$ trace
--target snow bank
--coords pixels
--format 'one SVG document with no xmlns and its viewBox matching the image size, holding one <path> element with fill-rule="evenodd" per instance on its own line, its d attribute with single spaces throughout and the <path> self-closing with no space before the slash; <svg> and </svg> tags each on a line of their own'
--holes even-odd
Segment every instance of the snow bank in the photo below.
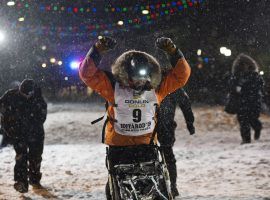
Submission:
<svg viewBox="0 0 270 200">
<path fill-rule="evenodd" d="M 261 140 L 247 145 L 240 145 L 240 135 L 235 118 L 224 113 L 221 107 L 194 107 L 196 122 L 196 135 L 189 136 L 179 109 L 176 114 L 177 128 L 177 140 L 174 148 L 177 160 L 178 170 L 178 186 L 183 200 L 266 200 L 270 198 L 270 117 L 263 115 L 261 118 L 264 123 L 264 127 Z M 91 125 L 91 121 L 103 115 L 103 106 L 94 106 L 75 104 L 50 105 L 48 118 L 45 124 L 46 136 L 46 143 L 43 156 L 42 169 L 43 176 L 42 183 L 48 190 L 34 191 L 31 187 L 28 193 L 24 195 L 17 193 L 13 188 L 13 170 L 15 153 L 11 147 L 0 149 L 0 200 L 37 199 L 84 199 L 105 200 L 104 188 L 107 177 L 107 171 L 105 167 L 105 145 L 100 144 L 100 132 L 102 128 L 102 123 Z"/>
</svg>

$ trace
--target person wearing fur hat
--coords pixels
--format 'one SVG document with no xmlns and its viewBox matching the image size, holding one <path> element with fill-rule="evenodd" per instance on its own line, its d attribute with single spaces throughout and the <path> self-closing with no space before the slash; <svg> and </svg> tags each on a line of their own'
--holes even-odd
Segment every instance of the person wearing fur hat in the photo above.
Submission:
<svg viewBox="0 0 270 200">
<path fill-rule="evenodd" d="M 166 52 L 169 57 L 173 67 L 161 81 L 161 68 L 157 60 L 152 56 L 145 52 L 133 50 L 125 52 L 116 59 L 111 68 L 112 73 L 103 71 L 98 67 L 101 60 L 101 56 L 107 51 L 116 47 L 116 41 L 108 37 L 100 37 L 96 43 L 91 47 L 85 58 L 80 65 L 79 70 L 79 74 L 83 82 L 107 100 L 108 104 L 107 112 L 108 118 L 105 130 L 105 144 L 109 145 L 111 156 L 118 160 L 130 158 L 131 159 L 139 155 L 148 156 L 147 151 L 130 155 L 127 153 L 128 147 L 138 145 L 148 145 L 150 143 L 155 126 L 156 112 L 156 108 L 165 97 L 170 93 L 185 85 L 190 75 L 190 68 L 182 53 L 175 45 L 170 38 L 161 37 L 156 40 L 156 46 Z M 119 153 L 118 149 L 124 149 L 125 153 Z M 153 141 L 156 143 L 156 139 Z"/>
<path fill-rule="evenodd" d="M 0 99 L 0 110 L 3 116 L 1 119 L 1 123 L 7 135 L 12 138 L 14 149 L 16 153 L 15 161 L 16 161 L 14 169 L 14 180 L 15 182 L 14 187 L 18 192 L 24 193 L 28 191 L 28 186 L 29 182 L 33 187 L 41 188 L 40 182 L 41 176 L 40 169 L 42 157 L 41 156 L 43 152 L 44 135 L 43 124 L 46 118 L 47 105 L 42 96 L 40 88 L 36 86 L 36 85 L 32 79 L 24 79 L 18 88 L 8 90 Z"/>
<path fill-rule="evenodd" d="M 242 144 L 251 143 L 251 128 L 255 130 L 254 139 L 257 140 L 260 138 L 262 128 L 262 124 L 259 119 L 261 108 L 263 94 L 263 90 L 264 82 L 262 77 L 258 74 L 259 67 L 255 60 L 249 56 L 245 54 L 241 53 L 234 61 L 232 67 L 232 74 L 231 78 L 229 82 L 230 90 L 230 98 L 232 98 L 232 107 L 234 108 L 233 113 L 237 114 L 237 118 L 240 125 L 240 131 L 242 139 Z"/>
</svg>

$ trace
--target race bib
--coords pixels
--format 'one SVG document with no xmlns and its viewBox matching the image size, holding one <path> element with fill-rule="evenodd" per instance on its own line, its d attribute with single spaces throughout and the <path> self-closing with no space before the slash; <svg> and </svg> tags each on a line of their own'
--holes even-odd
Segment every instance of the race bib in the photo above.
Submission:
<svg viewBox="0 0 270 200">
<path fill-rule="evenodd" d="M 154 119 L 157 101 L 156 95 L 154 90 L 146 91 L 141 94 L 137 94 L 136 91 L 130 88 L 122 87 L 116 82 L 115 89 L 115 101 L 116 107 L 114 107 L 114 110 L 116 122 L 114 124 L 115 131 L 120 134 L 130 136 L 137 136 L 142 135 L 153 132 L 155 125 Z"/>
</svg>

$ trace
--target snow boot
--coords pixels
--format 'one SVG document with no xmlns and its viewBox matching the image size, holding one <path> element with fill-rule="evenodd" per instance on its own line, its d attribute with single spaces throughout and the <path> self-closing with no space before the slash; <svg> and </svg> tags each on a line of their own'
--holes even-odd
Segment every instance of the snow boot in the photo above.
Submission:
<svg viewBox="0 0 270 200">
<path fill-rule="evenodd" d="M 241 131 L 241 135 L 242 139 L 241 145 L 251 143 L 251 135 L 250 130 L 248 131 Z"/>
<path fill-rule="evenodd" d="M 242 145 L 251 143 L 251 140 L 242 140 L 242 142 L 240 144 Z"/>
<path fill-rule="evenodd" d="M 15 190 L 21 193 L 25 193 L 28 192 L 28 184 L 27 183 L 19 182 L 15 182 L 14 187 Z"/>
<path fill-rule="evenodd" d="M 43 187 L 40 183 L 39 181 L 31 181 L 30 179 L 29 183 L 33 188 L 34 189 L 43 189 Z"/>
</svg>

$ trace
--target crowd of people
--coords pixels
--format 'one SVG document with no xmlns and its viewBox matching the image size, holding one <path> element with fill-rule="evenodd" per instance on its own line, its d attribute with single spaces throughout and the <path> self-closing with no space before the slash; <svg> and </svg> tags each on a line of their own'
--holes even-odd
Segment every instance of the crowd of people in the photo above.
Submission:
<svg viewBox="0 0 270 200">
<path fill-rule="evenodd" d="M 190 136 L 195 134 L 194 118 L 189 97 L 183 88 L 187 82 L 191 73 L 191 69 L 183 54 L 170 38 L 162 37 L 156 40 L 156 47 L 166 53 L 171 64 L 170 68 L 161 67 L 156 58 L 145 52 L 133 50 L 125 52 L 117 58 L 111 67 L 111 72 L 105 71 L 99 68 L 100 61 L 107 51 L 114 49 L 117 44 L 114 39 L 107 37 L 100 37 L 90 49 L 79 68 L 79 75 L 83 82 L 107 101 L 107 118 L 105 122 L 103 133 L 104 143 L 108 146 L 111 158 L 116 162 L 125 162 L 129 159 L 136 160 L 136 155 L 151 155 L 151 151 L 147 146 L 151 144 L 159 145 L 164 155 L 171 182 L 171 192 L 174 198 L 179 195 L 177 187 L 177 172 L 176 161 L 173 151 L 173 147 L 175 140 L 175 131 L 177 124 L 174 120 L 177 104 L 183 113 Z M 14 188 L 23 194 L 28 191 L 29 184 L 38 188 L 42 187 L 40 183 L 42 175 L 40 171 L 44 144 L 44 130 L 43 126 L 47 115 L 47 105 L 42 95 L 41 88 L 31 79 L 24 79 L 18 87 L 7 91 L 0 99 L 1 125 L 1 132 L 3 136 L 1 147 L 12 144 L 16 153 L 14 172 Z M 240 54 L 235 60 L 232 66 L 232 75 L 229 83 L 230 87 L 228 102 L 225 107 L 225 111 L 231 114 L 236 114 L 240 125 L 242 144 L 251 143 L 251 126 L 255 131 L 254 139 L 259 140 L 261 133 L 262 125 L 259 119 L 261 108 L 264 81 L 258 72 L 259 67 L 255 60 L 244 54 Z M 130 153 L 130 146 L 141 146 L 137 150 L 136 154 Z M 111 198 L 107 183 L 106 192 L 107 200 Z"/>
</svg>

